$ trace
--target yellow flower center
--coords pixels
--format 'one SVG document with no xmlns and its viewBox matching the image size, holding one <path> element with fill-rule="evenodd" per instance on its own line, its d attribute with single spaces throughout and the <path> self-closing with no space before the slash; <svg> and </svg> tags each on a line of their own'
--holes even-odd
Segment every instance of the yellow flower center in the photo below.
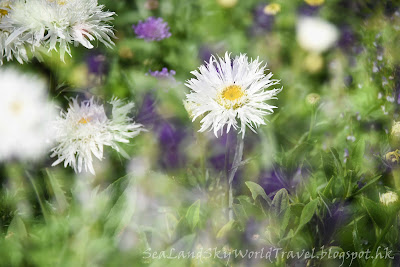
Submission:
<svg viewBox="0 0 400 267">
<path fill-rule="evenodd" d="M 239 99 L 243 97 L 245 93 L 244 92 L 240 86 L 236 85 L 232 85 L 227 87 L 222 91 L 222 96 L 225 100 L 234 101 Z"/>
<path fill-rule="evenodd" d="M 226 108 L 226 109 L 230 109 L 231 108 L 236 109 L 242 106 L 246 103 L 246 93 L 240 86 L 236 85 L 231 85 L 226 87 L 218 93 L 217 99 L 217 103 Z"/>
<path fill-rule="evenodd" d="M 8 15 L 8 11 L 4 9 L 1 9 L 0 7 L 0 18 L 4 16 Z"/>
<path fill-rule="evenodd" d="M 280 4 L 274 3 L 272 3 L 264 7 L 264 13 L 268 15 L 275 15 L 281 11 L 281 7 Z"/>
<path fill-rule="evenodd" d="M 16 101 L 12 103 L 11 102 L 10 108 L 12 112 L 16 115 L 17 115 L 22 111 L 23 107 L 22 103 L 17 101 Z"/>
<path fill-rule="evenodd" d="M 90 118 L 82 118 L 77 122 L 80 124 L 88 124 L 86 123 L 90 122 Z"/>
</svg>

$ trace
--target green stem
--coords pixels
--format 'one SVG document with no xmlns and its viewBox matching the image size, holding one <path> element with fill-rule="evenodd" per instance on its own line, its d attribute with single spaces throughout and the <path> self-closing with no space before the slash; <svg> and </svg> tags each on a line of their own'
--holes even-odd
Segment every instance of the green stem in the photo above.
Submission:
<svg viewBox="0 0 400 267">
<path fill-rule="evenodd" d="M 233 188 L 232 183 L 235 175 L 241 162 L 242 162 L 243 152 L 244 142 L 243 138 L 239 135 L 237 135 L 237 139 L 234 158 L 232 164 L 232 166 L 228 173 L 228 215 L 229 221 L 233 220 Z"/>
<path fill-rule="evenodd" d="M 26 174 L 33 187 L 35 193 L 40 205 L 45 221 L 48 222 L 48 216 L 47 212 L 45 208 L 44 202 L 41 196 L 40 195 L 33 178 L 27 171 Z"/>
</svg>

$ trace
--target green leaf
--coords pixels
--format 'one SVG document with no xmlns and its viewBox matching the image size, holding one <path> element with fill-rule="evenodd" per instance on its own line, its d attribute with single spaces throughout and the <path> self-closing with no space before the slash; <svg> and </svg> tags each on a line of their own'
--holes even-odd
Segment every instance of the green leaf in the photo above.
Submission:
<svg viewBox="0 0 400 267">
<path fill-rule="evenodd" d="M 24 238 L 28 236 L 26 228 L 24 223 L 20 217 L 21 216 L 16 215 L 12 220 L 8 228 L 7 232 L 7 236 L 11 237 L 14 236 L 18 237 L 19 238 Z"/>
<path fill-rule="evenodd" d="M 252 197 L 255 201 L 257 197 L 260 196 L 270 205 L 271 205 L 271 201 L 269 197 L 266 194 L 264 189 L 259 185 L 253 182 L 248 181 L 248 182 L 245 183 L 247 187 L 248 187 L 252 194 Z"/>
<path fill-rule="evenodd" d="M 351 197 L 353 197 L 358 194 L 364 191 L 372 185 L 376 183 L 382 176 L 380 175 L 377 176 L 368 181 L 369 182 L 365 185 L 363 187 L 352 194 Z"/>
<path fill-rule="evenodd" d="M 192 230 L 198 225 L 200 218 L 200 200 L 198 200 L 190 206 L 187 211 L 186 216 L 185 216 Z"/>
<path fill-rule="evenodd" d="M 226 236 L 232 229 L 234 225 L 235 221 L 233 220 L 231 220 L 220 229 L 217 234 L 217 239 L 219 239 Z"/>
<path fill-rule="evenodd" d="M 274 198 L 271 205 L 272 212 L 274 212 L 278 217 L 282 217 L 289 206 L 289 200 L 288 193 L 286 189 L 282 188 L 282 189 L 278 191 L 274 197 Z"/>
<path fill-rule="evenodd" d="M 332 153 L 326 152 L 321 155 L 322 159 L 323 168 L 325 175 L 327 179 L 331 178 L 334 174 L 335 170 L 334 157 L 333 159 Z"/>
<path fill-rule="evenodd" d="M 313 216 L 316 211 L 318 204 L 319 200 L 317 199 L 313 199 L 315 200 L 310 201 L 303 209 L 301 214 L 300 221 L 299 225 L 296 232 L 297 232 L 312 219 Z"/>
<path fill-rule="evenodd" d="M 383 207 L 368 198 L 362 197 L 362 202 L 364 207 L 366 208 L 367 212 L 371 218 L 376 224 L 378 227 L 383 228 L 385 227 L 387 223 L 388 215 Z"/>
<path fill-rule="evenodd" d="M 362 163 L 364 158 L 365 150 L 365 141 L 364 139 L 360 139 L 355 145 L 350 156 L 353 166 L 361 166 Z"/>
</svg>

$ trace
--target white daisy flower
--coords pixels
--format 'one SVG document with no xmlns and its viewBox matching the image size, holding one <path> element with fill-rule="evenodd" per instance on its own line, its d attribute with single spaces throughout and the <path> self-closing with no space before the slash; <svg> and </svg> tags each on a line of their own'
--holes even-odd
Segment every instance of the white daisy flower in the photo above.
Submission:
<svg viewBox="0 0 400 267">
<path fill-rule="evenodd" d="M 273 85 L 279 84 L 279 80 L 272 80 L 273 73 L 265 74 L 266 65 L 262 66 L 262 62 L 258 59 L 248 61 L 248 57 L 242 54 L 233 60 L 230 59 L 230 54 L 226 53 L 224 58 L 216 58 L 211 56 L 210 61 L 191 73 L 197 77 L 189 80 L 184 84 L 192 90 L 187 96 L 187 100 L 193 117 L 193 121 L 200 116 L 204 116 L 201 121 L 202 125 L 200 131 L 212 130 L 217 137 L 219 132 L 223 133 L 223 128 L 227 126 L 226 132 L 229 132 L 232 126 L 235 130 L 239 127 L 244 138 L 246 127 L 254 132 L 257 127 L 265 124 L 264 116 L 273 113 L 274 106 L 268 104 L 265 102 L 274 98 L 283 89 L 264 90 Z"/>
<path fill-rule="evenodd" d="M 321 53 L 326 51 L 334 45 L 337 41 L 339 37 L 339 31 L 336 26 L 320 18 L 314 17 L 300 17 L 297 24 L 297 40 L 300 46 L 305 50 L 309 52 L 317 53 Z"/>
<path fill-rule="evenodd" d="M 50 134 L 48 131 L 51 119 L 55 115 L 55 111 L 50 103 L 47 99 L 47 87 L 45 81 L 33 76 L 24 74 L 12 69 L 2 68 L 0 72 L 1 95 L 0 100 L 0 161 L 9 159 L 32 160 L 38 159 L 47 152 L 50 144 L 49 141 Z"/>
<path fill-rule="evenodd" d="M 33 51 L 42 46 L 46 47 L 49 51 L 60 49 L 60 56 L 63 61 L 66 52 L 71 56 L 70 44 L 74 44 L 76 47 L 79 43 L 89 49 L 93 48 L 92 42 L 97 39 L 108 47 L 110 47 L 114 44 L 110 38 L 115 38 L 112 26 L 108 24 L 113 18 L 114 12 L 103 11 L 104 5 L 98 5 L 98 0 L 17 0 L 11 3 L 7 14 L 3 18 L 0 24 L 0 30 L 10 33 L 4 44 L 6 47 L 16 42 L 16 40 L 22 41 L 29 45 Z"/>
<path fill-rule="evenodd" d="M 95 175 L 92 154 L 101 161 L 103 157 L 103 146 L 109 146 L 126 156 L 124 151 L 118 146 L 118 143 L 129 143 L 130 139 L 137 135 L 143 130 L 142 125 L 133 123 L 131 118 L 128 117 L 128 114 L 134 106 L 133 102 L 125 104 L 122 101 L 115 98 L 109 102 L 112 106 L 112 119 L 108 118 L 103 106 L 95 102 L 93 98 L 83 101 L 79 104 L 76 98 L 71 101 L 67 112 L 61 111 L 60 115 L 54 123 L 57 146 L 53 148 L 51 157 L 59 157 L 53 164 L 54 166 L 64 161 L 64 167 L 70 166 L 74 168 L 75 172 L 81 172 L 83 168 Z"/>
</svg>

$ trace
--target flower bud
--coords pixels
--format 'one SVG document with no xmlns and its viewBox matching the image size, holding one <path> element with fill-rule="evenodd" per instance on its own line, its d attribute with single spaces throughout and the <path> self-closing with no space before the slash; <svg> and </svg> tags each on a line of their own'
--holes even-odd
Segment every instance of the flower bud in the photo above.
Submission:
<svg viewBox="0 0 400 267">
<path fill-rule="evenodd" d="M 310 93 L 312 94 L 307 95 L 306 100 L 307 104 L 312 105 L 317 105 L 320 100 L 320 95 L 315 93 Z"/>
</svg>

